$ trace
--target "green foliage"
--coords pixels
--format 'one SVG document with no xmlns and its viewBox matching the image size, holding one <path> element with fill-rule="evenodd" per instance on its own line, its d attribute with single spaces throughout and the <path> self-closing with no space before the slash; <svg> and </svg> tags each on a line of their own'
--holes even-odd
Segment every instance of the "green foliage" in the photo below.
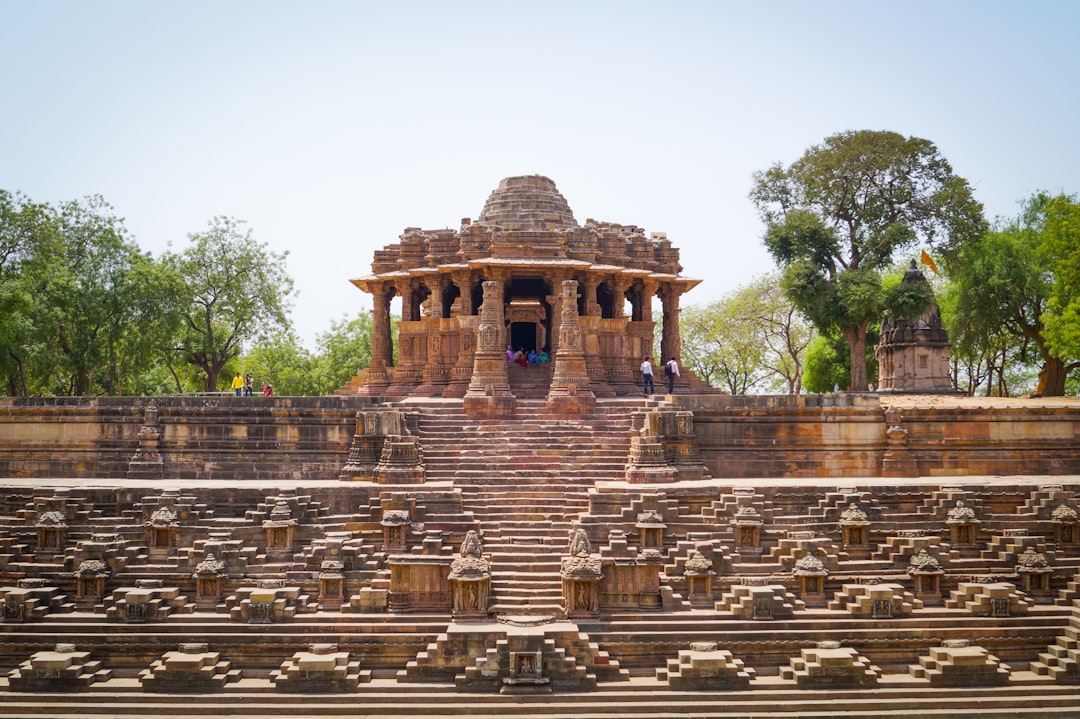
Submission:
<svg viewBox="0 0 1080 719">
<path fill-rule="evenodd" d="M 754 390 L 797 394 L 802 388 L 803 358 L 813 332 L 780 290 L 776 275 L 771 274 L 756 279 L 720 300 L 703 307 L 690 306 L 684 309 L 680 317 L 683 363 L 708 382 L 725 388 L 733 394 L 741 394 Z"/>
<path fill-rule="evenodd" d="M 817 335 L 807 349 L 803 379 L 804 386 L 809 392 L 824 393 L 847 388 L 850 381 L 849 361 L 850 357 L 842 338 Z"/>
<path fill-rule="evenodd" d="M 895 317 L 901 317 L 910 323 L 915 323 L 935 302 L 935 296 L 933 290 L 928 282 L 903 282 L 903 272 L 892 272 L 885 276 L 882 283 L 884 310 Z"/>
<path fill-rule="evenodd" d="M 1080 358 L 1080 206 L 1075 197 L 1058 196 L 1047 200 L 1044 210 L 1044 221 L 1039 252 L 1050 268 L 1054 279 L 1042 319 L 1048 350 L 1059 357 Z"/>
<path fill-rule="evenodd" d="M 784 270 L 782 285 L 792 301 L 822 333 L 841 333 L 849 344 L 852 389 L 865 390 L 868 384 L 866 331 L 882 310 L 884 301 L 879 274 L 900 250 L 923 242 L 951 253 L 979 234 L 984 226 L 981 207 L 973 198 L 966 182 L 952 173 L 952 169 L 930 141 L 889 132 L 851 131 L 827 137 L 822 145 L 812 147 L 788 168 L 778 165 L 756 174 L 750 195 L 766 224 L 765 245 Z"/>
<path fill-rule="evenodd" d="M 1040 193 L 1026 200 L 1018 217 L 998 222 L 993 231 L 961 248 L 951 264 L 957 295 L 949 329 L 953 340 L 969 351 L 1003 358 L 998 364 L 998 386 L 1003 385 L 1004 360 L 1011 356 L 1021 363 L 1030 363 L 1033 354 L 1039 358 L 1041 368 L 1036 394 L 1055 396 L 1064 394 L 1067 375 L 1080 367 L 1080 346 L 1070 345 L 1070 337 L 1080 336 L 1080 318 L 1074 315 L 1071 278 L 1079 274 L 1070 263 L 1076 258 L 1070 219 L 1077 213 L 1075 200 L 1064 197 L 1053 198 Z M 1047 322 L 1054 330 L 1047 331 Z"/>
<path fill-rule="evenodd" d="M 200 367 L 206 375 L 205 388 L 209 391 L 219 390 L 219 380 L 228 385 L 228 375 L 222 377 L 222 371 L 231 360 L 238 357 L 242 338 L 289 329 L 288 300 L 294 284 L 283 268 L 287 253 L 271 253 L 265 244 L 256 242 L 242 221 L 220 216 L 211 220 L 206 231 L 189 235 L 190 246 L 178 254 L 170 254 L 165 257 L 166 264 L 184 283 L 187 300 L 181 344 L 186 362 Z"/>
</svg>

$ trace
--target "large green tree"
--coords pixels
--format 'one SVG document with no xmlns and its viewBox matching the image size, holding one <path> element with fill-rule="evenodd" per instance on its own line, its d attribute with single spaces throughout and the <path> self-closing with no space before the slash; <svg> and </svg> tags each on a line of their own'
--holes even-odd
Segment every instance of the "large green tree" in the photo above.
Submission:
<svg viewBox="0 0 1080 719">
<path fill-rule="evenodd" d="M 900 250 L 923 243 L 953 254 L 969 239 L 978 237 L 985 228 L 981 205 L 974 200 L 967 182 L 956 175 L 931 141 L 884 131 L 849 131 L 830 136 L 787 167 L 780 164 L 756 173 L 750 195 L 766 225 L 765 245 L 783 269 L 782 287 L 794 303 L 823 334 L 840 333 L 848 344 L 853 391 L 868 389 L 866 361 L 867 329 L 885 307 L 880 273 Z"/>
<path fill-rule="evenodd" d="M 1014 355 L 1019 362 L 1029 361 L 1028 355 L 1034 352 L 1041 364 L 1035 395 L 1058 396 L 1064 394 L 1068 374 L 1080 366 L 1080 317 L 1076 315 L 1078 304 L 1073 292 L 1080 273 L 1075 267 L 1078 255 L 1076 243 L 1080 234 L 1076 224 L 1080 214 L 1073 198 L 1038 193 L 1024 202 L 1019 217 L 998 221 L 993 230 L 960 248 L 951 263 L 951 275 L 956 285 L 958 310 L 953 321 L 955 338 L 965 344 L 993 348 L 1007 358 L 1011 346 L 1016 345 Z M 1002 341 L 1001 332 L 1008 334 L 1008 341 Z"/>
<path fill-rule="evenodd" d="M 229 362 L 239 356 L 243 338 L 264 335 L 291 328 L 288 313 L 293 282 L 285 270 L 286 253 L 271 252 L 265 243 L 258 243 L 244 222 L 229 217 L 219 216 L 212 219 L 207 230 L 189 235 L 190 245 L 180 253 L 166 255 L 167 265 L 185 283 L 190 308 L 186 313 L 180 345 L 186 361 L 199 367 L 205 374 L 205 391 L 217 391 L 220 374 Z"/>
</svg>

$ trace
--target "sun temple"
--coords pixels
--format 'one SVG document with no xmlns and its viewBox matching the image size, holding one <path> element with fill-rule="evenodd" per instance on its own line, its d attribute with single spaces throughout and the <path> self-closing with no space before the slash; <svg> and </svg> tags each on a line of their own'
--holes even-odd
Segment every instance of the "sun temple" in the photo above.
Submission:
<svg viewBox="0 0 1080 719">
<path fill-rule="evenodd" d="M 490 387 L 505 410 L 513 393 L 507 386 L 504 351 L 541 352 L 555 359 L 568 351 L 580 353 L 585 375 L 574 378 L 574 387 L 595 397 L 624 396 L 638 391 L 637 364 L 653 354 L 654 335 L 653 298 L 662 304 L 660 352 L 664 360 L 679 355 L 679 298 L 701 281 L 680 276 L 679 254 L 663 232 L 647 235 L 640 227 L 592 221 L 579 225 L 565 199 L 550 179 L 538 175 L 505 178 L 490 195 L 476 222 L 463 218 L 460 231 L 406 228 L 398 243 L 376 252 L 371 274 L 351 281 L 374 297 L 373 357 L 357 393 L 388 397 L 407 396 L 466 397 Z M 390 304 L 395 297 L 401 302 L 396 365 L 391 337 Z M 481 308 L 486 307 L 497 332 L 477 332 L 485 321 Z M 563 337 L 564 318 L 578 329 Z M 569 336 L 576 347 L 565 347 Z"/>
<path fill-rule="evenodd" d="M 374 297 L 372 365 L 331 397 L 192 396 L 0 399 L 0 716 L 459 716 L 988 717 L 1077 717 L 1080 706 L 1080 400 L 972 398 L 939 393 L 945 344 L 931 313 L 911 326 L 894 321 L 883 344 L 898 378 L 883 393 L 729 397 L 684 371 L 671 392 L 642 397 L 637 368 L 643 357 L 679 355 L 679 302 L 699 281 L 683 277 L 677 250 L 665 236 L 628 225 L 577 220 L 551 179 L 527 175 L 502 180 L 477 217 L 455 230 L 406 229 L 353 284 Z M 508 350 L 539 355 L 519 365 Z"/>
</svg>

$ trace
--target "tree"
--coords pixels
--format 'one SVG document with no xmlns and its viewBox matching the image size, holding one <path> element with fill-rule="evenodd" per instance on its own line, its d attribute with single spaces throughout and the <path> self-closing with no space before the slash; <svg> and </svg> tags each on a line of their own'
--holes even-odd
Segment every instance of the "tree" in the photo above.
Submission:
<svg viewBox="0 0 1080 719">
<path fill-rule="evenodd" d="M 215 392 L 222 369 L 240 353 L 240 338 L 290 328 L 288 300 L 294 283 L 284 270 L 287 253 L 272 253 L 264 243 L 257 243 L 244 222 L 220 215 L 212 219 L 206 231 L 188 235 L 192 244 L 181 253 L 167 255 L 168 266 L 184 281 L 190 304 L 184 320 L 184 331 L 181 342 L 184 360 L 201 368 L 206 375 L 205 390 Z"/>
<path fill-rule="evenodd" d="M 723 386 L 732 394 L 745 394 L 768 375 L 762 360 L 762 349 L 753 322 L 739 313 L 735 302 L 728 298 L 710 304 L 702 308 L 690 306 L 683 310 L 680 317 L 682 337 L 682 358 L 685 365 L 710 384 Z"/>
<path fill-rule="evenodd" d="M 680 316 L 683 362 L 703 379 L 713 384 L 723 385 L 735 395 L 756 389 L 797 393 L 801 390 L 803 358 L 813 332 L 778 287 L 776 275 L 764 275 L 719 300 L 704 307 L 687 307 Z"/>
<path fill-rule="evenodd" d="M 849 131 L 830 136 L 786 168 L 779 164 L 756 174 L 750 195 L 766 225 L 765 245 L 783 269 L 782 285 L 788 296 L 821 333 L 840 333 L 848 344 L 852 390 L 863 391 L 869 386 L 866 363 L 867 329 L 884 308 L 880 274 L 899 250 L 924 243 L 951 254 L 985 229 L 981 205 L 974 200 L 967 182 L 955 174 L 932 142 L 891 132 Z"/>
<path fill-rule="evenodd" d="M 316 386 L 321 394 L 329 394 L 342 387 L 362 370 L 370 366 L 372 351 L 372 339 L 374 320 L 370 311 L 360 311 L 352 318 L 343 317 L 332 322 L 328 332 L 319 334 L 317 338 L 318 352 L 313 365 L 313 373 L 316 379 Z"/>
<path fill-rule="evenodd" d="M 1070 337 L 1080 337 L 1080 323 L 1075 315 L 1075 298 L 1069 294 L 1078 273 L 1070 264 L 1076 257 L 1076 230 L 1070 230 L 1070 217 L 1077 213 L 1073 199 L 1037 193 L 1024 202 L 1019 217 L 997 221 L 994 230 L 960 248 L 951 264 L 957 288 L 959 310 L 954 320 L 957 338 L 971 346 L 992 347 L 1005 359 L 1010 344 L 1017 344 L 1017 359 L 1027 363 L 1032 352 L 1038 356 L 1041 366 L 1034 394 L 1044 396 L 1064 395 L 1067 375 L 1080 366 L 1080 347 L 1070 343 Z M 1013 339 L 1011 343 L 998 336 L 1003 332 Z M 1045 321 L 1054 328 L 1048 337 Z M 999 362 L 1000 373 L 1004 373 L 1004 362 Z"/>
</svg>

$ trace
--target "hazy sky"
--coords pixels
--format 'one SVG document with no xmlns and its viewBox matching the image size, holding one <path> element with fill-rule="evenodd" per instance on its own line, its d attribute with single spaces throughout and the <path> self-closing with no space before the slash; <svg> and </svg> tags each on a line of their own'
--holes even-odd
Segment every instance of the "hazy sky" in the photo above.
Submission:
<svg viewBox="0 0 1080 719">
<path fill-rule="evenodd" d="M 334 320 L 372 305 L 347 279 L 369 273 L 373 251 L 396 240 L 405 227 L 457 228 L 462 217 L 476 218 L 500 178 L 540 173 L 554 180 L 581 224 L 588 217 L 664 231 L 681 251 L 684 274 L 706 280 L 683 303 L 707 303 L 773 267 L 760 242 L 762 226 L 747 196 L 753 171 L 791 161 L 830 134 L 849 129 L 891 130 L 932 140 L 961 176 L 968 178 L 990 217 L 1015 214 L 1018 200 L 1039 189 L 1080 193 L 1080 1 L 863 1 L 619 2 L 328 1 L 0 0 L 0 187 L 51 203 L 101 193 L 114 207 L 139 245 L 158 256 L 170 243 L 178 250 L 216 214 L 247 220 L 257 239 L 289 254 L 286 270 L 297 280 L 292 318 L 307 346 Z"/>
</svg>

